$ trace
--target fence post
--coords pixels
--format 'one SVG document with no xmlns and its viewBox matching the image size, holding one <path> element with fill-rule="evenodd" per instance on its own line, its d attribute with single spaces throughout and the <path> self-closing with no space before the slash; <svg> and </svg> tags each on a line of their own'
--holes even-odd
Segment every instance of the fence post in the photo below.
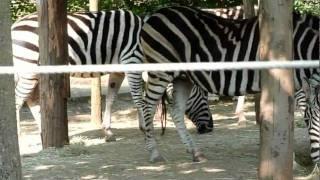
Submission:
<svg viewBox="0 0 320 180">
<path fill-rule="evenodd" d="M 65 82 L 68 79 L 66 75 L 62 74 L 44 74 L 40 76 L 39 84 L 40 92 L 41 124 L 41 135 L 43 148 L 52 147 L 61 147 L 64 145 L 69 143 L 68 132 L 67 106 L 68 88 Z M 39 40 L 40 62 L 41 65 L 50 65 L 67 64 L 68 59 L 67 38 L 67 17 L 66 0 L 39 0 L 37 2 L 39 26 Z"/>
<path fill-rule="evenodd" d="M 293 179 L 292 171 L 293 157 L 293 124 L 294 102 L 293 94 L 294 90 L 293 77 L 292 69 L 270 69 L 261 71 L 261 83 L 262 89 L 260 105 L 261 109 L 260 116 L 261 123 L 260 130 L 260 158 L 258 178 L 263 180 L 268 179 L 285 180 L 289 180 Z M 292 0 L 276 0 L 274 1 L 261 1 L 259 12 L 260 44 L 260 59 L 263 61 L 267 60 L 274 61 L 276 60 L 287 61 L 292 59 L 292 30 Z"/>
<path fill-rule="evenodd" d="M 95 125 L 99 127 L 101 127 L 102 122 L 102 118 L 101 91 L 101 78 L 99 74 L 97 77 L 92 78 L 91 85 L 91 122 Z M 99 0 L 90 0 L 89 3 L 89 10 L 92 11 L 98 11 L 99 9 Z"/>
<path fill-rule="evenodd" d="M 1 75 L 0 80 L 0 179 L 11 179 L 18 180 L 22 179 L 21 166 L 20 155 L 19 150 L 17 130 L 17 124 L 15 110 L 14 81 L 14 75 Z M 13 65 L 12 60 L 12 48 L 10 30 L 11 23 L 10 8 L 10 0 L 2 0 L 0 3 L 1 12 L 0 10 L 0 25 L 1 29 L 0 34 L 0 51 L 1 57 L 0 66 L 4 66 Z"/>
</svg>

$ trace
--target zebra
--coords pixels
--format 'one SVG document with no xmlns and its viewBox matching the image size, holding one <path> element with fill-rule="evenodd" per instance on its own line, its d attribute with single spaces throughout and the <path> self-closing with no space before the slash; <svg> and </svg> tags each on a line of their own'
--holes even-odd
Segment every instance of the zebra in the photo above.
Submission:
<svg viewBox="0 0 320 180">
<path fill-rule="evenodd" d="M 190 119 L 196 126 L 199 134 L 203 134 L 212 131 L 213 127 L 213 122 L 212 115 L 209 108 L 208 99 L 208 93 L 204 92 L 198 86 L 194 86 L 191 91 L 190 96 L 187 102 L 186 112 L 185 113 L 188 119 Z M 236 7 L 222 8 L 206 9 L 202 9 L 202 10 L 227 19 L 244 19 L 244 11 L 243 6 L 234 6 Z M 169 103 L 172 103 L 173 84 L 169 84 L 166 91 L 168 98 Z M 258 12 L 258 6 L 253 6 L 256 13 Z M 244 117 L 239 116 L 239 122 L 241 118 L 246 118 Z M 237 105 L 237 109 L 238 107 L 240 105 Z"/>
<path fill-rule="evenodd" d="M 246 18 L 245 17 L 244 10 L 244 6 L 237 6 L 233 7 L 226 8 L 208 9 L 201 9 L 203 10 L 214 14 L 215 15 L 228 19 L 232 19 L 237 20 Z M 305 95 L 302 89 L 299 89 L 295 94 L 295 105 L 296 109 L 304 113 L 306 104 L 305 98 Z M 315 16 L 308 14 L 306 14 L 303 22 L 307 24 L 311 27 L 316 30 L 319 30 L 319 18 Z M 235 114 L 236 113 L 239 119 L 238 122 L 239 125 L 245 118 L 243 112 L 243 106 L 242 108 L 244 101 L 245 96 L 239 96 L 238 101 Z M 255 14 L 258 14 L 259 7 L 255 4 L 254 7 Z M 258 120 L 257 123 L 259 123 Z"/>
<path fill-rule="evenodd" d="M 69 65 L 97 64 L 119 64 L 142 63 L 143 56 L 139 44 L 139 35 L 144 18 L 133 14 L 131 11 L 117 10 L 112 11 L 87 12 L 68 14 L 68 37 Z M 37 14 L 32 14 L 22 18 L 14 23 L 11 28 L 13 43 L 13 60 L 15 66 L 22 66 L 31 67 L 39 65 L 38 28 Z M 20 109 L 26 101 L 38 125 L 41 130 L 41 124 L 38 83 L 39 75 L 34 73 L 30 74 L 19 73 L 15 75 L 16 88 L 15 86 L 16 105 L 16 109 L 18 128 L 20 128 Z M 105 141 L 115 141 L 115 137 L 111 130 L 111 109 L 121 85 L 125 77 L 125 73 L 109 73 L 108 89 L 105 101 L 106 105 L 102 124 L 105 134 Z M 142 99 L 143 89 L 141 85 L 143 81 L 140 73 L 127 73 L 130 90 L 134 103 L 138 110 L 140 130 L 144 128 L 143 121 L 141 120 L 143 100 Z M 196 110 L 192 111 L 191 109 L 186 112 L 187 116 L 195 123 L 197 130 L 200 134 L 204 133 L 211 132 L 213 128 L 213 121 L 209 109 L 209 105 L 202 106 L 203 111 L 195 114 Z M 98 73 L 71 73 L 71 76 L 86 78 L 95 77 Z M 204 92 L 199 92 L 198 94 L 202 95 Z M 191 100 L 196 96 L 190 96 Z M 203 103 L 208 103 L 204 99 Z"/>
<path fill-rule="evenodd" d="M 144 23 L 141 33 L 141 44 L 145 58 L 145 63 L 182 62 L 201 62 L 228 61 L 254 61 L 258 60 L 259 34 L 258 17 L 238 21 L 224 19 L 198 9 L 187 7 L 178 6 L 165 8 L 158 10 Z M 206 92 L 227 96 L 238 96 L 248 94 L 252 94 L 260 92 L 260 79 L 259 70 L 245 70 L 229 71 L 225 71 L 163 72 L 148 72 L 149 77 L 144 99 L 145 103 L 143 108 L 145 125 L 146 146 L 150 153 L 150 162 L 163 160 L 156 143 L 153 133 L 153 124 L 152 119 L 156 103 L 162 96 L 168 83 L 173 83 L 174 88 L 173 97 L 173 109 L 172 117 L 180 137 L 188 152 L 192 154 L 193 161 L 200 161 L 205 160 L 204 154 L 199 149 L 194 142 L 183 121 L 183 113 L 186 107 L 186 97 L 189 95 L 192 85 L 196 85 Z M 293 12 L 293 34 L 295 59 L 317 59 L 319 56 L 319 32 L 309 26 L 306 22 L 306 17 Z M 298 69 L 294 71 L 295 90 L 300 89 L 304 77 L 310 78 L 312 74 L 319 74 L 319 69 Z M 315 154 L 311 154 L 314 161 L 318 159 Z M 319 144 L 319 140 L 313 143 Z"/>
<path fill-rule="evenodd" d="M 70 65 L 97 64 L 124 64 L 141 63 L 143 57 L 139 45 L 139 37 L 143 21 L 140 17 L 134 14 L 130 11 L 120 10 L 115 10 L 111 11 L 87 12 L 68 14 L 68 22 L 67 26 L 68 34 L 68 47 L 69 55 L 68 60 Z M 38 25 L 37 14 L 35 13 L 24 17 L 14 23 L 11 28 L 14 66 L 33 67 L 39 65 Z M 38 83 L 39 75 L 34 73 L 27 74 L 17 73 L 15 77 L 16 86 L 15 87 L 17 121 L 20 122 L 20 117 L 19 113 L 22 106 L 26 101 L 40 129 L 40 111 L 38 91 Z M 124 78 L 124 74 L 111 73 L 109 84 L 110 87 L 106 99 L 106 110 L 104 114 L 102 126 L 105 131 L 106 140 L 115 140 L 111 128 L 111 106 L 115 99 L 120 86 Z M 143 85 L 142 73 L 126 73 L 133 101 L 138 111 L 139 119 L 139 127 L 143 128 L 143 121 L 141 120 L 143 100 L 142 98 L 143 92 L 142 83 Z M 70 76 L 79 77 L 95 77 L 96 73 L 83 74 L 75 73 Z"/>
<path fill-rule="evenodd" d="M 213 127 L 213 122 L 212 115 L 209 108 L 208 99 L 208 93 L 202 90 L 197 86 L 193 86 L 191 91 L 190 96 L 187 102 L 187 105 L 185 113 L 187 118 L 191 120 L 196 126 L 199 134 L 203 134 L 212 131 Z M 234 6 L 236 7 L 222 8 L 206 9 L 202 9 L 202 10 L 227 19 L 244 19 L 244 11 L 243 6 Z M 167 88 L 166 93 L 168 98 L 169 104 L 172 103 L 173 84 L 169 84 Z M 258 12 L 258 6 L 254 6 L 256 13 Z"/>
<path fill-rule="evenodd" d="M 198 127 L 198 131 L 200 134 L 210 132 L 213 127 L 212 116 L 208 106 L 208 94 L 202 91 L 200 87 L 194 86 L 190 93 L 190 97 L 187 102 L 186 112 L 185 113 L 190 120 Z M 224 8 L 206 9 L 202 9 L 202 10 L 227 19 L 233 19 L 235 20 L 244 19 L 244 10 L 243 6 L 236 6 L 234 7 Z M 296 109 L 302 112 L 306 111 L 305 110 L 305 97 L 304 93 L 301 88 L 295 94 L 295 99 Z M 319 20 L 317 17 L 307 14 L 304 18 L 303 22 L 307 24 L 314 29 L 318 29 L 316 28 L 319 27 Z M 238 124 L 245 119 L 243 112 L 243 107 L 239 107 L 244 104 L 244 96 L 240 96 L 238 99 L 236 113 L 239 119 Z M 171 83 L 167 88 L 166 93 L 169 98 L 170 99 L 172 96 L 173 87 Z M 254 8 L 256 15 L 258 12 L 258 6 L 255 5 Z M 191 97 L 198 97 L 197 102 L 191 100 L 196 100 L 195 98 L 191 99 Z M 169 100 L 170 104 L 172 100 Z M 210 123 L 208 128 L 208 122 Z"/>
<path fill-rule="evenodd" d="M 319 132 L 320 124 L 320 110 L 319 112 L 320 106 L 320 75 L 318 74 L 313 74 L 311 79 L 304 79 L 302 84 L 302 88 L 305 93 L 306 104 L 305 109 L 305 121 L 307 125 L 308 129 L 311 146 L 310 151 L 313 162 L 315 162 L 318 167 L 319 167 L 320 163 L 320 146 L 319 148 L 320 136 Z"/>
</svg>

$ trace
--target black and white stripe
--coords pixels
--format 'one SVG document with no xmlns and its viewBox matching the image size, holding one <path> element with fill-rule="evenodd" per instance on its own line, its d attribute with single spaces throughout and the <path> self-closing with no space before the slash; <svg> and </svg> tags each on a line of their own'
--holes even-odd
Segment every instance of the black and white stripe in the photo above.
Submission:
<svg viewBox="0 0 320 180">
<path fill-rule="evenodd" d="M 103 11 L 95 13 L 76 13 L 68 15 L 68 41 L 69 61 L 70 65 L 99 64 L 115 64 L 142 63 L 142 58 L 141 51 L 138 47 L 139 41 L 138 37 L 140 32 L 142 23 L 141 18 L 128 11 L 119 10 L 107 12 Z M 32 14 L 19 20 L 12 25 L 13 51 L 15 66 L 33 67 L 39 64 L 38 34 L 37 33 L 38 23 L 36 14 Z M 16 86 L 15 90 L 17 115 L 19 115 L 19 111 L 24 102 L 27 102 L 37 122 L 40 122 L 40 114 L 37 83 L 38 85 L 38 74 L 22 74 L 20 73 L 16 75 Z M 124 77 L 124 74 L 110 74 L 108 88 L 109 89 L 106 98 L 106 106 L 103 121 L 104 126 L 108 140 L 114 139 L 111 129 L 111 108 Z M 189 116 L 196 125 L 199 133 L 204 133 L 212 130 L 213 123 L 211 115 L 205 114 L 210 112 L 207 104 L 206 109 L 202 112 L 195 114 L 195 109 L 188 110 L 193 116 Z M 128 73 L 128 79 L 132 94 L 137 107 L 141 107 L 141 96 L 142 92 L 141 83 L 141 73 Z M 95 77 L 96 73 L 72 73 L 71 76 L 76 77 Z M 143 125 L 140 122 L 140 129 Z M 143 112 L 139 111 L 140 116 Z M 18 123 L 20 118 L 18 117 Z"/>
<path fill-rule="evenodd" d="M 238 21 L 227 20 L 197 9 L 185 7 L 172 7 L 162 9 L 153 14 L 145 23 L 141 32 L 141 44 L 146 58 L 146 62 L 151 63 L 176 62 L 216 62 L 256 61 L 258 60 L 259 32 L 258 20 L 255 18 Z M 174 82 L 174 88 L 173 105 L 175 110 L 172 115 L 177 127 L 180 136 L 188 151 L 192 153 L 195 160 L 201 160 L 202 154 L 196 146 L 190 135 L 185 128 L 182 113 L 186 107 L 186 98 L 193 84 L 197 85 L 204 91 L 215 94 L 229 96 L 238 96 L 260 92 L 260 75 L 258 70 L 242 70 L 226 71 L 162 72 L 150 72 L 148 82 L 145 99 L 146 105 L 144 112 L 144 116 L 146 123 L 146 129 L 147 147 L 151 152 L 151 160 L 155 161 L 162 157 L 156 147 L 156 143 L 153 137 L 152 119 L 154 106 L 163 94 L 168 83 Z M 294 40 L 294 59 L 319 59 L 319 32 L 314 29 L 307 23 L 304 16 L 295 13 L 293 14 L 294 28 L 293 34 Z M 297 69 L 294 74 L 294 78 L 297 90 L 301 89 L 302 79 L 306 77 L 310 78 L 312 74 L 319 73 L 319 69 Z"/>
<path fill-rule="evenodd" d="M 67 26 L 68 36 L 69 65 L 105 64 L 120 64 L 141 63 L 143 57 L 139 45 L 139 37 L 142 25 L 141 18 L 129 11 L 119 10 L 107 11 L 76 13 L 68 15 L 68 24 Z M 11 29 L 13 44 L 13 56 L 14 66 L 21 66 L 27 68 L 31 68 L 39 65 L 38 25 L 37 14 L 33 14 L 22 18 L 13 24 Z M 40 116 L 38 104 L 38 98 L 32 97 L 36 89 L 37 91 L 38 75 L 34 73 L 24 74 L 18 73 L 16 76 L 16 86 L 15 90 L 17 111 L 19 111 L 25 100 L 29 106 L 37 107 L 34 114 L 36 120 L 40 123 Z M 143 92 L 142 85 L 143 81 L 141 73 L 127 73 L 131 93 L 135 104 L 140 114 L 142 113 L 141 107 L 143 102 L 142 97 Z M 110 129 L 110 122 L 111 110 L 105 112 L 104 117 L 104 124 L 106 129 Z M 72 74 L 72 76 L 85 77 L 92 77 L 96 74 Z M 113 101 L 118 92 L 112 92 L 111 97 L 107 97 L 107 101 Z M 109 92 L 114 90 L 109 88 Z M 120 86 L 123 79 L 121 79 Z"/>
<path fill-rule="evenodd" d="M 305 121 L 307 125 L 308 129 L 311 146 L 310 150 L 311 156 L 314 162 L 320 165 L 320 74 L 313 74 L 311 79 L 305 79 L 303 82 L 303 89 L 305 93 L 306 104 L 305 109 Z"/>
<path fill-rule="evenodd" d="M 189 99 L 187 103 L 187 108 L 186 115 L 189 117 L 198 117 L 197 119 L 191 118 L 194 124 L 198 126 L 203 128 L 198 128 L 198 132 L 200 132 L 199 129 L 208 130 L 206 127 L 208 122 L 212 122 L 212 117 L 206 117 L 206 115 L 212 115 L 204 111 L 209 111 L 208 105 L 205 101 L 205 97 L 201 97 L 201 89 L 195 86 L 192 90 L 190 97 L 198 97 L 203 100 L 196 102 L 201 102 L 202 106 L 196 103 Z M 227 19 L 233 19 L 235 20 L 244 19 L 244 10 L 243 6 L 235 6 L 237 7 L 224 8 L 206 9 L 202 9 L 202 10 Z M 317 31 L 319 27 L 319 18 L 315 16 L 309 15 L 307 14 L 302 17 L 302 19 L 296 19 L 293 21 L 306 24 Z M 301 88 L 300 90 L 295 93 L 296 109 L 304 112 L 306 103 L 305 100 L 305 95 Z M 258 13 L 258 6 L 254 6 L 256 14 Z M 206 119 L 206 121 L 198 121 L 198 119 Z M 295 19 L 298 16 L 294 16 Z M 201 114 L 203 115 L 198 115 L 198 113 Z M 302 56 L 297 56 L 300 57 Z M 237 107 L 238 109 L 238 104 Z M 238 119 L 241 120 L 243 119 Z"/>
</svg>

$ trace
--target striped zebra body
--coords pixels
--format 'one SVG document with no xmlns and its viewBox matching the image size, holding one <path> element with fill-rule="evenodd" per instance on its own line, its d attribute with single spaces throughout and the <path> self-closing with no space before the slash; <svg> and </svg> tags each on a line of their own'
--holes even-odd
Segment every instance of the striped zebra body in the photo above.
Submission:
<svg viewBox="0 0 320 180">
<path fill-rule="evenodd" d="M 162 9 L 153 14 L 144 24 L 141 33 L 141 43 L 147 63 L 190 62 L 219 62 L 258 61 L 259 38 L 258 19 L 254 18 L 238 21 L 224 19 L 196 9 L 185 7 L 172 7 Z M 174 89 L 173 102 L 174 113 L 172 115 L 182 142 L 186 145 L 188 152 L 192 153 L 194 160 L 199 161 L 204 157 L 195 144 L 185 127 L 182 113 L 186 108 L 186 98 L 190 92 L 193 84 L 197 85 L 203 90 L 210 93 L 226 96 L 239 96 L 247 94 L 260 93 L 260 75 L 258 70 L 226 70 L 224 71 L 164 72 L 149 72 L 149 76 L 145 99 L 144 117 L 146 125 L 146 141 L 148 150 L 151 152 L 151 161 L 155 161 L 160 160 L 161 156 L 157 148 L 153 133 L 152 120 L 155 104 L 162 96 L 168 83 L 173 82 Z M 319 59 L 319 31 L 314 30 L 306 23 L 304 16 L 294 13 L 293 17 L 294 25 L 293 37 L 294 41 L 294 59 Z M 313 73 L 319 74 L 319 69 L 296 69 L 294 73 L 295 89 L 300 90 L 303 78 L 310 78 Z"/>
<path fill-rule="evenodd" d="M 211 124 L 212 120 L 211 113 L 205 112 L 209 110 L 209 106 L 205 99 L 207 95 L 201 97 L 204 92 L 202 92 L 201 88 L 195 87 L 192 89 L 190 97 L 199 97 L 200 101 L 196 101 L 202 104 L 200 105 L 189 99 L 187 103 L 187 107 L 186 114 L 198 128 L 198 132 L 202 129 L 207 130 L 210 128 L 203 128 L 207 126 L 206 122 L 210 122 Z M 234 7 L 226 8 L 206 9 L 202 9 L 202 10 L 223 18 L 230 19 L 238 20 L 240 19 L 244 19 L 244 10 L 243 6 L 238 6 Z M 296 109 L 305 112 L 305 96 L 303 91 L 299 89 L 295 94 Z M 319 28 L 319 20 L 317 17 L 310 15 L 305 15 L 304 18 L 303 23 L 308 25 L 314 29 Z M 245 119 L 243 109 L 243 107 L 238 106 L 243 106 L 244 100 L 244 95 L 242 100 L 238 98 L 238 101 L 236 113 L 239 117 L 238 125 Z M 259 13 L 258 12 L 258 6 L 254 6 L 255 14 Z M 205 119 L 203 124 L 201 119 Z M 172 89 L 172 86 L 168 89 Z M 197 116 L 199 118 L 193 118 Z M 168 92 L 171 94 L 173 92 Z M 209 115 L 210 117 L 206 116 Z"/>
<path fill-rule="evenodd" d="M 302 88 L 300 90 L 296 91 L 294 95 L 295 101 L 295 105 L 296 109 L 300 111 L 302 113 L 304 113 L 306 108 L 306 98 L 305 93 Z M 305 123 L 308 124 L 308 122 Z"/>
<path fill-rule="evenodd" d="M 120 64 L 141 63 L 143 56 L 139 47 L 139 37 L 142 25 L 142 19 L 129 11 L 119 10 L 113 11 L 101 11 L 93 13 L 89 12 L 69 14 L 67 27 L 68 33 L 68 39 L 69 65 L 98 64 Z M 12 25 L 13 55 L 14 66 L 20 66 L 30 68 L 39 65 L 38 24 L 36 13 L 25 17 L 19 20 Z M 25 101 L 30 107 L 36 120 L 40 123 L 40 112 L 38 100 L 38 90 L 37 86 L 39 77 L 36 73 L 23 74 L 19 73 L 15 75 L 16 81 L 16 90 L 15 88 L 16 100 L 17 114 Z M 138 110 L 140 116 L 142 112 L 141 106 L 143 102 L 142 97 L 143 92 L 142 85 L 143 81 L 141 73 L 126 73 L 134 102 Z M 106 103 L 110 108 L 106 107 L 103 124 L 107 132 L 110 128 L 111 112 L 111 106 L 117 94 L 118 89 L 114 88 L 109 88 Z M 118 82 L 109 82 L 109 84 L 116 83 L 120 83 L 112 86 L 120 87 L 124 74 L 116 74 Z M 82 77 L 94 77 L 96 74 L 78 74 L 76 73 L 71 76 Z M 112 131 L 106 133 L 112 135 Z"/>
<path fill-rule="evenodd" d="M 319 166 L 320 164 L 320 143 L 319 145 L 320 139 L 320 74 L 313 74 L 311 79 L 305 79 L 303 82 L 303 89 L 305 93 L 306 104 L 305 113 L 305 121 L 307 125 L 309 132 L 309 136 L 311 145 L 310 152 L 314 163 Z"/>
<path fill-rule="evenodd" d="M 142 56 L 140 48 L 137 48 L 142 22 L 140 18 L 128 11 L 123 11 L 119 10 L 107 12 L 102 11 L 97 13 L 76 13 L 68 15 L 68 37 L 69 65 L 100 64 L 114 64 L 142 63 Z M 32 14 L 19 20 L 12 25 L 12 29 L 14 64 L 16 66 L 23 66 L 32 68 L 39 65 L 38 42 L 38 36 L 37 32 L 38 24 L 36 14 Z M 39 94 L 37 86 L 39 77 L 38 74 L 22 74 L 20 73 L 15 75 L 16 81 L 16 87 L 15 91 L 16 97 L 16 106 L 18 123 L 20 121 L 19 112 L 24 102 L 28 104 L 34 117 L 39 125 L 41 120 L 40 115 L 39 98 Z M 111 128 L 111 113 L 112 105 L 114 101 L 124 78 L 124 74 L 120 73 L 111 73 L 109 76 L 108 89 L 106 97 L 106 106 L 103 121 L 106 136 L 106 140 L 115 140 Z M 187 110 L 188 117 L 194 122 L 197 127 L 199 133 L 204 133 L 212 131 L 213 126 L 213 122 L 208 104 L 202 108 L 204 112 L 197 112 L 198 109 L 194 109 Z M 141 107 L 141 77 L 140 73 L 129 73 L 128 78 L 130 89 L 137 107 Z M 89 77 L 95 77 L 96 73 L 71 73 L 71 76 L 84 78 Z M 204 94 L 200 92 L 190 98 Z M 143 128 L 141 122 L 140 117 L 140 128 Z M 208 103 L 204 99 L 202 103 Z M 141 110 L 140 109 L 139 114 L 141 118 Z"/>
<path fill-rule="evenodd" d="M 211 132 L 213 128 L 213 121 L 208 102 L 208 93 L 204 91 L 200 88 L 197 86 L 193 86 L 188 100 L 185 115 L 196 125 L 198 132 L 198 133 L 202 134 L 204 133 Z M 238 6 L 234 7 L 226 8 L 204 9 L 201 10 L 203 10 L 210 13 L 223 18 L 236 20 L 239 19 L 244 19 L 244 11 L 243 6 Z M 167 96 L 172 97 L 173 90 L 173 86 L 174 85 L 170 84 L 167 90 Z M 258 10 L 258 6 L 253 7 L 257 13 Z"/>
</svg>

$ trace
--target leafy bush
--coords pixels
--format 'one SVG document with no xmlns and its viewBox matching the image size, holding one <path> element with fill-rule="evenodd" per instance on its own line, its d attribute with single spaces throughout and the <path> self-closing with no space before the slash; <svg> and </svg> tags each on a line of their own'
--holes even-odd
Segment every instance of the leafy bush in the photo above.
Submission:
<svg viewBox="0 0 320 180">
<path fill-rule="evenodd" d="M 141 14 L 149 13 L 161 7 L 173 5 L 185 5 L 192 6 L 213 8 L 218 7 L 224 7 L 233 6 L 241 4 L 241 0 L 236 0 L 222 1 L 218 0 L 214 1 L 202 0 L 119 0 L 115 1 L 111 0 L 100 0 L 99 8 L 103 10 L 119 9 L 119 8 L 132 10 L 134 13 Z M 21 17 L 36 11 L 36 7 L 35 0 L 12 0 L 11 5 L 12 19 L 15 20 Z M 68 4 L 67 8 L 68 12 L 89 11 L 88 6 L 89 0 L 68 0 Z"/>
<path fill-rule="evenodd" d="M 309 13 L 314 14 L 320 16 L 320 1 L 318 0 L 295 0 L 294 3 L 294 9 L 302 13 Z"/>
<path fill-rule="evenodd" d="M 227 7 L 234 6 L 242 4 L 242 0 L 187 0 L 115 0 L 100 0 L 99 8 L 102 10 L 120 9 L 119 8 L 132 10 L 135 14 L 142 14 L 149 13 L 161 7 L 176 5 L 185 5 L 190 6 L 212 8 L 223 7 Z M 15 20 L 18 18 L 36 11 L 35 0 L 12 0 L 11 5 L 12 19 Z M 303 13 L 312 13 L 320 16 L 320 0 L 294 0 L 294 9 L 299 11 Z M 68 4 L 67 6 L 68 12 L 88 11 L 89 0 L 68 0 Z"/>
<path fill-rule="evenodd" d="M 26 0 L 12 0 L 10 8 L 12 13 L 12 19 L 14 20 L 18 19 L 18 18 L 26 15 L 36 11 L 36 7 L 34 3 L 34 2 Z"/>
</svg>

